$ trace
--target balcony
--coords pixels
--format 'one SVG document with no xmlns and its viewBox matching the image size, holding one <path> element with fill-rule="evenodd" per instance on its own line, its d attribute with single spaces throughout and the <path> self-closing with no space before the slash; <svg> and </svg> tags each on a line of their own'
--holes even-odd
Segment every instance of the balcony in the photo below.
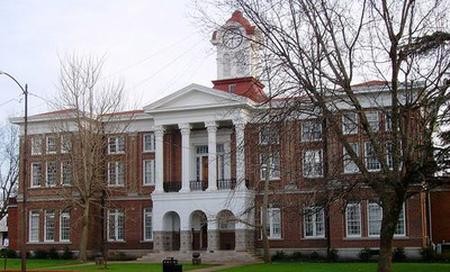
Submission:
<svg viewBox="0 0 450 272">
<path fill-rule="evenodd" d="M 236 184 L 236 179 L 234 178 L 230 178 L 232 179 L 221 179 L 217 180 L 218 191 L 219 190 L 231 190 L 235 188 Z"/>
<path fill-rule="evenodd" d="M 176 192 L 180 191 L 181 187 L 181 182 L 179 181 L 170 181 L 168 182 L 164 182 L 163 184 L 164 192 Z"/>
<path fill-rule="evenodd" d="M 205 191 L 207 189 L 208 185 L 208 181 L 202 180 L 191 180 L 190 183 L 190 190 L 193 191 Z"/>
</svg>

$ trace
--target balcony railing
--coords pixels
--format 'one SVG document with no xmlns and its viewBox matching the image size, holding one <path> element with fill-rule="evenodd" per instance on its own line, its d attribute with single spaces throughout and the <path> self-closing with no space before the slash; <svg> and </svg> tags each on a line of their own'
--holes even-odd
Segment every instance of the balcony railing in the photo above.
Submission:
<svg viewBox="0 0 450 272">
<path fill-rule="evenodd" d="M 218 189 L 221 190 L 230 190 L 235 188 L 236 184 L 236 179 L 234 178 L 230 178 L 232 179 L 221 179 L 217 180 Z"/>
<path fill-rule="evenodd" d="M 164 192 L 178 192 L 181 188 L 181 182 L 179 181 L 170 181 L 168 182 L 164 182 L 163 186 L 164 190 Z"/>
<path fill-rule="evenodd" d="M 190 181 L 190 190 L 193 191 L 205 191 L 208 186 L 208 181 L 198 180 L 194 180 Z"/>
</svg>

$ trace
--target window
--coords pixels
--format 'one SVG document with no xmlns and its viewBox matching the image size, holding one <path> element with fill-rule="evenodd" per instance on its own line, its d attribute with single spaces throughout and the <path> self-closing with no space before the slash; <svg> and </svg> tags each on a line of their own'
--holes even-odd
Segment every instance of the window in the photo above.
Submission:
<svg viewBox="0 0 450 272">
<path fill-rule="evenodd" d="M 124 215 L 123 211 L 117 209 L 113 209 L 108 212 L 108 240 L 113 241 L 124 241 Z"/>
<path fill-rule="evenodd" d="M 322 165 L 323 159 L 322 150 L 309 150 L 304 152 L 303 161 L 303 176 L 308 178 L 321 177 L 323 174 L 323 169 Z"/>
<path fill-rule="evenodd" d="M 304 237 L 324 237 L 325 235 L 325 229 L 324 210 L 321 208 L 315 207 L 311 207 L 309 208 L 305 208 L 304 211 Z"/>
<path fill-rule="evenodd" d="M 31 181 L 31 187 L 40 187 L 41 183 L 42 171 L 42 167 L 40 162 L 33 162 L 31 165 L 32 170 Z"/>
<path fill-rule="evenodd" d="M 217 144 L 216 150 L 217 156 L 217 180 L 224 180 L 225 178 L 225 153 L 224 144 Z"/>
<path fill-rule="evenodd" d="M 267 164 L 267 169 L 269 172 L 269 179 L 273 180 L 274 179 L 279 179 L 280 177 L 280 156 L 279 152 L 274 152 L 271 154 L 261 154 L 260 158 L 261 162 L 261 167 L 263 163 L 264 164 Z M 266 174 L 262 167 L 260 171 L 260 176 L 261 180 L 264 180 Z"/>
<path fill-rule="evenodd" d="M 380 235 L 382 219 L 383 217 L 383 209 L 378 203 L 374 202 L 370 202 L 368 206 L 368 232 L 369 236 L 376 237 Z M 400 212 L 399 217 L 394 234 L 396 236 L 403 236 L 406 234 L 405 219 L 405 207 L 404 204 Z"/>
<path fill-rule="evenodd" d="M 154 176 L 155 170 L 155 165 L 154 160 L 145 160 L 143 161 L 144 167 L 144 185 L 154 185 L 155 183 L 155 174 Z"/>
<path fill-rule="evenodd" d="M 38 136 L 36 136 L 31 139 L 32 144 L 31 147 L 31 151 L 32 155 L 38 155 L 42 154 L 43 142 L 43 141 L 42 137 Z"/>
<path fill-rule="evenodd" d="M 108 153 L 111 154 L 123 153 L 125 150 L 125 141 L 124 136 L 112 136 L 108 138 Z"/>
<path fill-rule="evenodd" d="M 357 113 L 353 112 L 344 112 L 342 116 L 342 130 L 344 135 L 355 134 L 358 132 L 358 117 Z"/>
<path fill-rule="evenodd" d="M 345 147 L 343 147 L 343 151 L 344 157 L 343 155 L 344 169 L 344 173 L 355 173 L 359 172 L 359 169 L 356 163 L 352 160 Z M 349 143 L 349 144 L 353 150 L 357 155 L 359 158 L 359 144 L 357 143 Z"/>
<path fill-rule="evenodd" d="M 368 233 L 369 237 L 375 237 L 380 235 L 381 226 L 382 218 L 382 208 L 378 203 L 374 202 L 369 202 L 368 207 Z"/>
<path fill-rule="evenodd" d="M 144 221 L 143 219 L 144 227 L 144 240 L 148 241 L 153 239 L 152 222 L 152 209 L 150 208 L 145 208 L 144 211 Z"/>
<path fill-rule="evenodd" d="M 260 142 L 259 143 L 264 145 L 271 144 L 278 144 L 279 142 L 279 135 L 277 130 L 273 128 L 267 127 L 262 127 L 260 130 L 259 134 L 259 138 Z"/>
<path fill-rule="evenodd" d="M 267 235 L 269 239 L 280 239 L 281 237 L 281 212 L 279 208 L 269 208 L 267 211 L 267 223 L 265 229 Z M 261 212 L 261 216 L 262 218 L 262 214 Z"/>
<path fill-rule="evenodd" d="M 72 145 L 71 136 L 69 135 L 63 135 L 61 139 L 61 152 L 64 153 L 70 153 L 72 149 Z"/>
<path fill-rule="evenodd" d="M 56 169 L 57 165 L 56 161 L 50 161 L 46 162 L 46 186 L 47 186 L 51 187 L 56 185 L 57 167 Z"/>
<path fill-rule="evenodd" d="M 236 84 L 229 84 L 228 87 L 228 92 L 231 93 L 235 93 L 236 89 Z"/>
<path fill-rule="evenodd" d="M 369 171 L 377 171 L 381 169 L 381 165 L 377 158 L 377 157 L 372 144 L 370 142 L 366 142 L 365 145 L 365 158 L 366 166 Z"/>
<path fill-rule="evenodd" d="M 55 136 L 47 136 L 46 141 L 46 153 L 51 154 L 53 154 L 57 152 L 58 146 L 58 138 Z"/>
<path fill-rule="evenodd" d="M 39 235 L 40 215 L 38 211 L 32 211 L 30 212 L 29 221 L 29 242 L 39 242 Z"/>
<path fill-rule="evenodd" d="M 379 115 L 377 111 L 370 111 L 365 113 L 368 123 L 372 130 L 372 131 L 377 132 L 379 129 Z"/>
<path fill-rule="evenodd" d="M 154 152 L 155 148 L 155 138 L 154 133 L 145 133 L 143 136 L 143 152 Z"/>
<path fill-rule="evenodd" d="M 393 147 L 392 143 L 387 143 L 386 146 L 386 155 L 387 165 L 389 169 L 393 169 L 394 162 L 393 161 Z"/>
<path fill-rule="evenodd" d="M 66 211 L 65 212 L 61 212 L 60 217 L 60 241 L 70 241 L 70 213 Z"/>
<path fill-rule="evenodd" d="M 124 172 L 124 163 L 121 161 L 117 161 L 113 162 L 109 162 L 108 165 L 108 184 L 112 186 L 120 186 L 124 184 L 124 177 L 125 179 Z"/>
<path fill-rule="evenodd" d="M 54 241 L 55 225 L 55 214 L 53 210 L 49 210 L 51 211 L 45 211 L 45 233 L 44 235 L 45 239 L 43 240 L 48 241 Z"/>
<path fill-rule="evenodd" d="M 73 179 L 72 172 L 72 165 L 70 161 L 63 161 L 61 165 L 61 181 L 62 185 L 70 185 L 72 182 L 72 177 Z"/>
<path fill-rule="evenodd" d="M 303 121 L 301 127 L 301 140 L 304 141 L 318 141 L 322 139 L 322 125 L 320 121 Z"/>
<path fill-rule="evenodd" d="M 385 131 L 392 131 L 392 111 L 387 111 L 385 114 Z"/>
<path fill-rule="evenodd" d="M 360 204 L 358 203 L 348 203 L 346 207 L 345 215 L 346 219 L 346 236 L 349 237 L 360 237 L 361 235 L 361 213 Z"/>
</svg>

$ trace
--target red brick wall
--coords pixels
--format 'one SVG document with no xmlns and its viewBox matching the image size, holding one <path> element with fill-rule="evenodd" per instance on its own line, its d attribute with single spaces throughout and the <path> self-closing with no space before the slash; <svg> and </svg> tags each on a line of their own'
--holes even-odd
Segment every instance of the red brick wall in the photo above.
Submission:
<svg viewBox="0 0 450 272">
<path fill-rule="evenodd" d="M 432 238 L 434 243 L 440 243 L 444 241 L 450 241 L 450 191 L 435 191 L 431 193 L 431 207 L 432 229 Z"/>
</svg>

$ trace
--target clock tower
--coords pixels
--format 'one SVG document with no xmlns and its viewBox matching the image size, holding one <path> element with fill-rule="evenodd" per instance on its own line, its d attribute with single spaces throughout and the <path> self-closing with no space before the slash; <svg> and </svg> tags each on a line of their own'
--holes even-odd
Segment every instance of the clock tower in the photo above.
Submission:
<svg viewBox="0 0 450 272">
<path fill-rule="evenodd" d="M 222 27 L 214 32 L 211 41 L 216 48 L 217 52 L 217 80 L 213 81 L 214 88 L 224 91 L 235 93 L 239 95 L 247 97 L 258 102 L 268 99 L 262 90 L 264 86 L 257 80 L 259 71 L 258 70 L 259 43 L 260 37 L 256 28 L 243 16 L 242 12 L 237 10 L 232 15 Z"/>
</svg>

